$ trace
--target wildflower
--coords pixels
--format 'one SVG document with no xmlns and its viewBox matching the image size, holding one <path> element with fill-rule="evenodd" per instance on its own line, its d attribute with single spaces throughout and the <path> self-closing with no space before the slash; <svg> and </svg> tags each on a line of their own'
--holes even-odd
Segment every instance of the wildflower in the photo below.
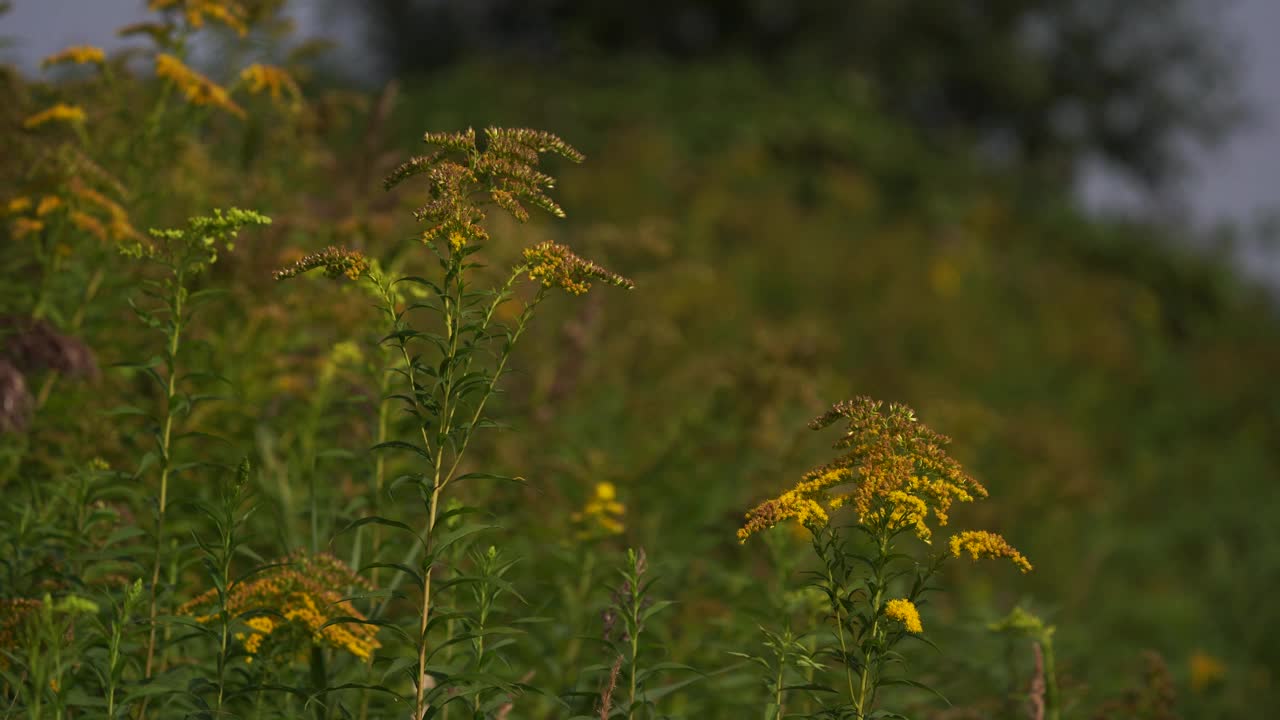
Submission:
<svg viewBox="0 0 1280 720">
<path fill-rule="evenodd" d="M 77 210 L 69 213 L 68 217 L 72 224 L 77 228 L 95 237 L 100 241 L 106 242 L 108 235 L 107 229 L 99 219 L 89 214 L 82 211 Z"/>
<path fill-rule="evenodd" d="M 572 520 L 577 523 L 593 523 L 602 531 L 607 534 L 621 534 L 624 530 L 622 519 L 625 513 L 625 506 L 616 499 L 616 487 L 610 482 L 598 482 L 595 487 L 594 496 L 586 503 L 581 511 L 573 513 Z M 580 538 L 590 537 L 593 533 L 588 530 L 584 530 L 579 533 Z"/>
<path fill-rule="evenodd" d="M 965 531 L 953 536 L 950 540 L 950 549 L 953 556 L 960 557 L 964 552 L 968 552 L 973 560 L 983 558 L 1008 558 L 1024 573 L 1031 571 L 1033 567 L 1025 557 L 998 534 L 986 531 Z"/>
<path fill-rule="evenodd" d="M 491 200 L 522 222 L 528 220 L 530 214 L 521 202 L 527 202 L 562 218 L 565 212 L 544 191 L 554 186 L 554 178 L 536 169 L 540 153 L 553 152 L 575 162 L 582 161 L 582 154 L 553 134 L 527 129 L 489 128 L 485 130 L 486 142 L 483 151 L 477 146 L 475 130 L 470 128 L 463 132 L 424 134 L 424 142 L 442 149 L 429 155 L 414 157 L 397 167 L 384 179 L 384 187 L 390 189 L 412 176 L 425 175 L 430 183 L 431 200 L 415 211 L 416 219 L 432 223 L 422 236 L 426 243 L 447 239 L 450 249 L 457 253 L 470 242 L 484 242 L 488 237 L 481 224 L 487 215 L 472 195 L 478 191 L 487 191 Z"/>
<path fill-rule="evenodd" d="M 939 525 L 948 524 L 950 507 L 956 501 L 967 502 L 987 495 L 986 490 L 942 449 L 950 440 L 917 421 L 911 408 L 893 403 L 883 412 L 879 402 L 861 397 L 835 404 L 830 411 L 810 422 L 811 429 L 822 429 L 841 419 L 847 420 L 847 430 L 835 447 L 847 451 L 834 461 L 807 471 L 793 489 L 752 509 L 737 537 L 741 540 L 790 518 L 807 525 L 826 525 L 829 511 L 851 505 L 865 524 L 877 526 L 891 532 L 909 529 L 927 543 L 932 533 L 927 521 L 930 512 Z"/>
<path fill-rule="evenodd" d="M 1226 666 L 1220 659 L 1201 650 L 1197 650 L 1191 654 L 1188 661 L 1190 685 L 1195 692 L 1201 692 L 1220 680 L 1226 675 Z"/>
<path fill-rule="evenodd" d="M 820 527 L 828 524 L 829 516 L 821 504 L 793 490 L 782 494 L 777 498 L 766 501 L 753 509 L 747 515 L 748 522 L 736 533 L 739 541 L 744 542 L 752 535 L 763 530 L 771 528 L 786 520 L 793 519 L 804 527 Z"/>
<path fill-rule="evenodd" d="M 237 639 L 242 640 L 246 651 L 252 656 L 259 652 L 264 639 L 274 631 L 278 625 L 276 621 L 269 617 L 259 616 L 247 620 L 246 624 L 255 631 L 246 637 L 244 633 L 237 633 Z M 251 656 L 246 662 L 252 662 Z"/>
<path fill-rule="evenodd" d="M 47 109 L 26 118 L 23 122 L 23 127 L 28 130 L 37 128 L 50 122 L 58 121 L 70 123 L 84 123 L 86 116 L 84 110 L 80 107 L 63 103 L 59 103 Z"/>
<path fill-rule="evenodd" d="M 324 268 L 326 277 L 335 278 L 343 276 L 353 280 L 358 279 L 369 270 L 369 263 L 360 251 L 331 246 L 319 252 L 304 256 L 291 266 L 275 271 L 272 276 L 278 280 L 292 278 L 317 268 Z"/>
<path fill-rule="evenodd" d="M 91 64 L 102 65 L 105 61 L 105 53 L 101 48 L 90 46 L 72 46 L 43 59 L 41 65 L 45 67 L 61 64 Z"/>
<path fill-rule="evenodd" d="M 5 206 L 7 214 L 17 214 L 25 212 L 32 207 L 32 199 L 27 196 L 18 196 L 8 200 Z"/>
<path fill-rule="evenodd" d="M 227 90 L 203 75 L 191 69 L 175 56 L 165 53 L 159 53 L 155 60 L 157 77 L 171 81 L 181 91 L 188 102 L 198 106 L 209 106 L 219 108 L 241 118 L 245 117 L 244 110 L 231 100 Z"/>
<path fill-rule="evenodd" d="M 71 194 L 78 199 L 103 210 L 114 220 L 127 221 L 128 213 L 121 205 L 86 184 L 78 178 L 73 178 L 70 187 Z"/>
<path fill-rule="evenodd" d="M 15 239 L 22 239 L 29 235 L 37 233 L 43 230 L 45 226 L 43 222 L 24 217 L 21 217 L 14 220 L 10 227 L 12 233 Z"/>
<path fill-rule="evenodd" d="M 42 197 L 36 209 L 36 213 L 37 217 L 42 217 L 52 212 L 61 207 L 63 203 L 61 198 L 51 195 L 47 195 Z"/>
<path fill-rule="evenodd" d="M 181 8 L 188 24 L 195 29 L 202 28 L 208 19 L 225 25 L 242 37 L 247 34 L 246 13 L 243 7 L 226 0 L 150 0 L 149 9 L 153 11 L 162 11 Z"/>
<path fill-rule="evenodd" d="M 540 282 L 546 287 L 559 287 L 572 294 L 579 295 L 586 293 L 591 287 L 591 280 L 599 280 L 615 286 L 634 289 L 634 282 L 575 254 L 570 248 L 561 244 L 547 241 L 524 250 L 523 254 L 530 280 Z"/>
<path fill-rule="evenodd" d="M 249 92 L 253 94 L 268 92 L 273 100 L 280 100 L 285 91 L 295 103 L 301 99 L 301 92 L 297 84 L 288 72 L 280 67 L 255 63 L 241 71 L 240 78 L 246 85 Z"/>
<path fill-rule="evenodd" d="M 377 627 L 362 623 L 365 618 L 344 595 L 345 589 L 351 586 L 369 589 L 369 583 L 340 561 L 328 554 L 309 555 L 298 552 L 254 576 L 252 580 L 236 584 L 225 594 L 224 609 L 234 617 L 248 613 L 272 613 L 254 617 L 246 621 L 252 633 L 238 635 L 249 655 L 259 654 L 267 637 L 287 627 L 303 635 L 312 644 L 346 651 L 363 660 L 369 659 L 380 644 L 376 638 Z M 218 598 L 218 589 L 214 588 L 193 599 L 179 608 L 179 614 L 194 616 L 197 623 L 208 623 L 219 616 L 214 611 Z"/>
<path fill-rule="evenodd" d="M 908 632 L 918 634 L 924 632 L 917 608 L 909 599 L 892 599 L 887 602 L 884 611 L 887 618 L 901 622 Z"/>
</svg>

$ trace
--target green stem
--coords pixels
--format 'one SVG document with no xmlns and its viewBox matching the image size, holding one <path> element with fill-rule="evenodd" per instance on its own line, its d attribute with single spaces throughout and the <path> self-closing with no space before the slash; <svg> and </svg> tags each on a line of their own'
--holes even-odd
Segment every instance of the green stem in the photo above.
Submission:
<svg viewBox="0 0 1280 720">
<path fill-rule="evenodd" d="M 628 714 L 628 720 L 634 719 L 635 709 L 635 704 L 637 692 L 637 666 L 639 642 L 638 639 L 639 633 L 637 624 L 637 630 L 631 639 L 631 653 L 629 665 L 629 691 Z"/>
<path fill-rule="evenodd" d="M 452 431 L 451 420 L 454 408 L 451 402 L 455 377 L 454 359 L 457 355 L 462 297 L 461 270 L 455 265 L 458 280 L 454 284 L 454 296 L 445 298 L 445 317 L 448 336 L 448 350 L 442 364 L 443 369 L 441 406 L 439 416 L 441 421 L 436 434 L 433 463 L 433 479 L 427 510 L 427 524 L 424 542 L 427 555 L 423 575 L 423 587 L 418 644 L 418 676 L 416 680 L 416 720 L 424 720 L 427 712 L 425 673 L 434 559 L 430 554 L 441 494 L 446 481 L 442 482 L 442 475 L 445 449 Z M 400 346 L 407 367 L 414 404 L 419 407 L 418 386 L 412 360 L 402 339 Z M 418 423 L 424 449 L 432 448 L 425 424 Z"/>
<path fill-rule="evenodd" d="M 876 688 L 871 676 L 871 669 L 878 656 L 873 654 L 874 648 L 880 643 L 879 630 L 881 605 L 884 593 L 883 565 L 887 554 L 887 540 L 882 537 L 878 539 L 878 556 L 873 566 L 873 580 L 877 589 L 870 607 L 874 617 L 869 633 L 869 642 L 866 635 L 862 639 L 863 660 L 858 693 L 855 704 L 856 716 L 860 720 L 866 717 L 866 712 L 873 709 Z"/>
<path fill-rule="evenodd" d="M 171 465 L 170 457 L 174 419 L 174 399 L 177 389 L 177 364 L 184 307 L 184 266 L 181 261 L 175 271 L 171 304 L 171 323 L 168 348 L 167 365 L 168 374 L 165 417 L 161 439 L 161 461 L 160 491 L 156 527 L 156 544 L 149 597 L 149 621 L 150 627 L 144 671 L 144 679 L 153 677 L 156 640 L 157 595 L 163 551 L 163 535 L 167 504 L 167 489 Z"/>
<path fill-rule="evenodd" d="M 1056 676 L 1056 666 L 1054 649 L 1051 637 L 1044 637 L 1040 642 L 1043 659 L 1043 668 L 1045 683 L 1045 698 L 1046 720 L 1060 720 L 1061 704 Z"/>
<path fill-rule="evenodd" d="M 778 668 L 775 679 L 775 691 L 774 704 L 773 708 L 766 708 L 765 716 L 765 720 L 775 720 L 783 717 L 784 671 L 785 656 L 780 654 L 779 659 Z"/>
</svg>

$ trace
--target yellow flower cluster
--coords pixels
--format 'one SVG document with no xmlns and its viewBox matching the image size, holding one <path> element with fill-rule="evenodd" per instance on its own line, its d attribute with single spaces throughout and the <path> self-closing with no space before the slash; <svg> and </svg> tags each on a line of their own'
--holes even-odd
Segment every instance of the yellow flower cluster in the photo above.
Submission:
<svg viewBox="0 0 1280 720">
<path fill-rule="evenodd" d="M 430 223 L 421 240 L 430 244 L 445 240 L 456 254 L 469 244 L 483 244 L 489 237 L 483 225 L 487 212 L 474 196 L 479 191 L 487 191 L 490 200 L 522 222 L 530 218 L 525 202 L 563 218 L 565 211 L 545 192 L 556 184 L 554 178 L 536 169 L 541 153 L 555 153 L 575 162 L 583 160 L 580 153 L 554 134 L 528 129 L 494 128 L 486 128 L 483 150 L 477 144 L 477 135 L 473 128 L 460 132 L 427 132 L 423 141 L 440 149 L 430 154 L 413 157 L 395 168 L 384 180 L 384 188 L 391 189 L 411 177 L 422 175 L 430 182 L 430 201 L 413 212 L 417 220 Z M 599 278 L 626 284 L 630 282 L 596 267 L 602 274 Z M 572 292 L 584 293 L 586 284 L 574 283 Z"/>
<path fill-rule="evenodd" d="M 105 63 L 105 53 L 101 48 L 90 46 L 72 46 L 43 59 L 41 65 L 46 67 L 63 64 L 92 64 L 101 65 Z"/>
<path fill-rule="evenodd" d="M 274 272 L 273 276 L 277 281 L 298 276 L 316 268 L 323 268 L 326 276 L 332 278 L 346 277 L 352 280 L 357 280 L 369 270 L 369 262 L 360 251 L 330 246 L 319 252 L 306 255 L 296 261 L 291 265 Z"/>
<path fill-rule="evenodd" d="M 1032 566 L 1026 557 L 1008 543 L 1001 535 L 987 531 L 965 531 L 953 536 L 950 540 L 950 549 L 953 556 L 959 557 L 966 552 L 975 560 L 982 558 L 1008 558 L 1024 573 L 1031 571 Z"/>
<path fill-rule="evenodd" d="M 226 0 L 150 0 L 149 7 L 152 11 L 162 11 L 174 9 L 181 9 L 188 24 L 195 29 L 203 28 L 208 19 L 228 27 L 243 37 L 248 33 L 247 14 L 242 6 Z"/>
<path fill-rule="evenodd" d="M 254 656 L 260 651 L 261 645 L 266 636 L 271 634 L 278 626 L 277 622 L 270 617 L 260 616 L 245 621 L 247 625 L 254 631 L 247 636 L 243 633 L 236 633 L 235 637 L 243 643 L 246 651 L 251 656 L 246 658 L 246 662 L 251 663 Z"/>
<path fill-rule="evenodd" d="M 253 94 L 269 93 L 273 100 L 280 100 L 286 92 L 293 103 L 298 103 L 301 98 L 301 90 L 290 74 L 282 68 L 275 66 L 255 63 L 241 71 L 240 78 L 245 84 L 249 92 Z"/>
<path fill-rule="evenodd" d="M 578 295 L 586 293 L 591 288 L 591 280 L 599 280 L 615 286 L 634 289 L 634 282 L 579 256 L 563 244 L 547 241 L 524 250 L 523 254 L 531 280 L 542 283 L 545 287 L 560 287 L 571 294 Z"/>
<path fill-rule="evenodd" d="M 902 623 L 907 631 L 916 634 L 922 633 L 923 629 L 917 608 L 909 599 L 892 599 L 887 602 L 885 608 L 885 616 L 892 620 Z"/>
<path fill-rule="evenodd" d="M 847 431 L 835 447 L 847 451 L 834 461 L 806 472 L 795 487 L 747 512 L 747 523 L 737 532 L 740 542 L 789 518 L 817 528 L 828 523 L 828 511 L 851 505 L 864 524 L 892 532 L 910 528 L 927 543 L 933 534 L 927 520 L 930 512 L 939 525 L 948 524 L 950 507 L 955 501 L 966 502 L 988 495 L 985 489 L 942 449 L 950 440 L 918 422 L 910 408 L 895 403 L 882 413 L 881 403 L 862 397 L 834 405 L 832 410 L 810 423 L 811 428 L 821 429 L 840 419 L 847 420 Z"/>
<path fill-rule="evenodd" d="M 622 519 L 625 513 L 625 506 L 616 499 L 616 488 L 611 482 L 600 482 L 596 484 L 594 496 L 587 502 L 581 511 L 572 514 L 572 521 L 589 526 L 578 533 L 579 538 L 583 539 L 594 536 L 598 530 L 611 535 L 621 534 L 624 530 Z"/>
<path fill-rule="evenodd" d="M 51 122 L 83 123 L 86 119 L 86 115 L 83 109 L 77 106 L 64 103 L 57 103 L 51 107 L 27 117 L 23 122 L 23 127 L 28 130 L 37 128 Z"/>
<path fill-rule="evenodd" d="M 380 644 L 376 638 L 377 627 L 359 622 L 348 622 L 325 625 L 338 617 L 350 617 L 358 621 L 366 619 L 344 595 L 347 587 L 369 588 L 368 582 L 357 575 L 345 564 L 328 554 L 310 555 L 295 552 L 284 561 L 255 576 L 253 580 L 233 586 L 226 597 L 226 610 L 233 616 L 251 612 L 272 612 L 247 620 L 251 632 L 236 634 L 251 657 L 260 653 L 265 639 L 285 627 L 299 631 L 314 644 L 344 650 L 363 660 L 369 659 Z M 178 613 L 194 616 L 197 622 L 208 623 L 216 619 L 217 590 L 213 588 L 180 607 Z"/>
<path fill-rule="evenodd" d="M 129 219 L 128 212 L 121 205 L 77 178 L 73 178 L 69 185 L 71 195 L 84 207 L 89 208 L 105 213 L 107 220 L 105 224 L 95 216 L 83 211 L 72 211 L 68 217 L 76 227 L 93 235 L 104 242 L 109 238 L 116 241 L 128 239 L 142 240 L 142 236 L 133 226 Z"/>
<path fill-rule="evenodd" d="M 219 108 L 241 118 L 245 117 L 244 111 L 231 99 L 227 90 L 203 75 L 191 69 L 175 56 L 165 53 L 160 53 L 155 57 L 156 76 L 171 81 L 183 94 L 187 101 L 198 106 L 207 106 Z"/>
<path fill-rule="evenodd" d="M 42 195 L 38 201 L 28 196 L 21 196 L 10 199 L 4 206 L 5 214 L 18 215 L 9 225 L 14 238 L 21 238 L 43 230 L 46 226 L 46 216 L 65 208 L 69 222 L 76 228 L 104 242 L 109 239 L 120 240 L 141 237 L 129 220 L 128 213 L 120 204 L 93 188 L 77 177 L 72 177 L 67 186 L 69 191 L 65 198 L 55 195 Z M 85 210 L 92 210 L 106 215 L 106 222 Z"/>
<path fill-rule="evenodd" d="M 1188 659 L 1189 675 L 1191 687 L 1196 693 L 1203 692 L 1226 676 L 1227 668 L 1222 660 L 1201 650 L 1195 650 Z"/>
</svg>

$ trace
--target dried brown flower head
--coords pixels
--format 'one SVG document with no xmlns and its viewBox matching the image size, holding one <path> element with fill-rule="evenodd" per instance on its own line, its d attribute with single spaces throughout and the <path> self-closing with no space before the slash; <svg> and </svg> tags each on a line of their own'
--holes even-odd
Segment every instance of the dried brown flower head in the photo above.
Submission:
<svg viewBox="0 0 1280 720">
<path fill-rule="evenodd" d="M 430 201 L 415 211 L 415 217 L 430 225 L 422 236 L 425 243 L 446 240 L 451 250 L 458 253 L 467 244 L 484 242 L 488 236 L 481 224 L 487 216 L 481 204 L 483 195 L 522 222 L 530 219 L 526 203 L 543 209 L 558 217 L 564 217 L 563 209 L 545 193 L 555 185 L 555 178 L 537 169 L 540 154 L 554 153 L 574 162 L 581 162 L 583 155 L 552 133 L 528 129 L 486 128 L 484 149 L 478 146 L 474 129 L 451 133 L 425 133 L 424 142 L 442 149 L 431 154 L 412 158 L 399 166 L 385 179 L 384 186 L 389 189 L 414 176 L 425 175 L 429 182 Z"/>
</svg>

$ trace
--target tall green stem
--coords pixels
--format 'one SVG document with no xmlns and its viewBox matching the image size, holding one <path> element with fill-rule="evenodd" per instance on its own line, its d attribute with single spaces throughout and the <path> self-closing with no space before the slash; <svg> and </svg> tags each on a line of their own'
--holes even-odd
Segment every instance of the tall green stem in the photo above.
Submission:
<svg viewBox="0 0 1280 720">
<path fill-rule="evenodd" d="M 171 319 L 166 362 L 168 374 L 165 416 L 160 440 L 161 462 L 160 488 L 156 526 L 156 541 L 149 600 L 149 621 L 150 627 L 144 671 L 144 678 L 149 679 L 153 676 L 156 640 L 158 587 L 162 562 L 163 536 L 167 505 L 167 488 L 171 466 L 172 431 L 174 423 L 174 400 L 177 389 L 177 360 L 180 344 L 185 295 L 184 283 L 185 263 L 178 263 L 172 283 Z"/>
<path fill-rule="evenodd" d="M 873 619 L 869 632 L 860 639 L 863 650 L 862 669 L 860 675 L 859 687 L 854 706 L 857 713 L 856 717 L 860 720 L 866 717 L 866 713 L 873 708 L 876 689 L 872 676 L 872 665 L 878 661 L 878 647 L 880 643 L 880 617 L 884 591 L 883 567 L 887 553 L 887 539 L 882 536 L 878 540 L 878 555 L 872 569 L 872 578 L 876 589 L 870 608 Z"/>
<path fill-rule="evenodd" d="M 451 269 L 456 279 L 450 287 L 454 294 L 443 297 L 447 334 L 447 352 L 442 364 L 440 422 L 436 435 L 432 464 L 432 485 L 427 507 L 427 524 L 424 542 L 427 555 L 423 575 L 423 589 L 418 644 L 418 675 L 416 685 L 416 719 L 424 720 L 427 710 L 425 673 L 434 558 L 430 556 L 441 493 L 444 485 L 442 476 L 445 450 L 452 429 L 451 421 L 454 410 L 452 400 L 455 376 L 454 360 L 457 355 L 459 337 L 462 294 L 461 270 L 459 261 L 455 260 Z M 400 345 L 408 371 L 414 403 L 418 406 L 418 386 L 412 360 L 403 341 Z M 425 449 L 432 449 L 425 424 L 420 421 L 419 428 Z"/>
</svg>

